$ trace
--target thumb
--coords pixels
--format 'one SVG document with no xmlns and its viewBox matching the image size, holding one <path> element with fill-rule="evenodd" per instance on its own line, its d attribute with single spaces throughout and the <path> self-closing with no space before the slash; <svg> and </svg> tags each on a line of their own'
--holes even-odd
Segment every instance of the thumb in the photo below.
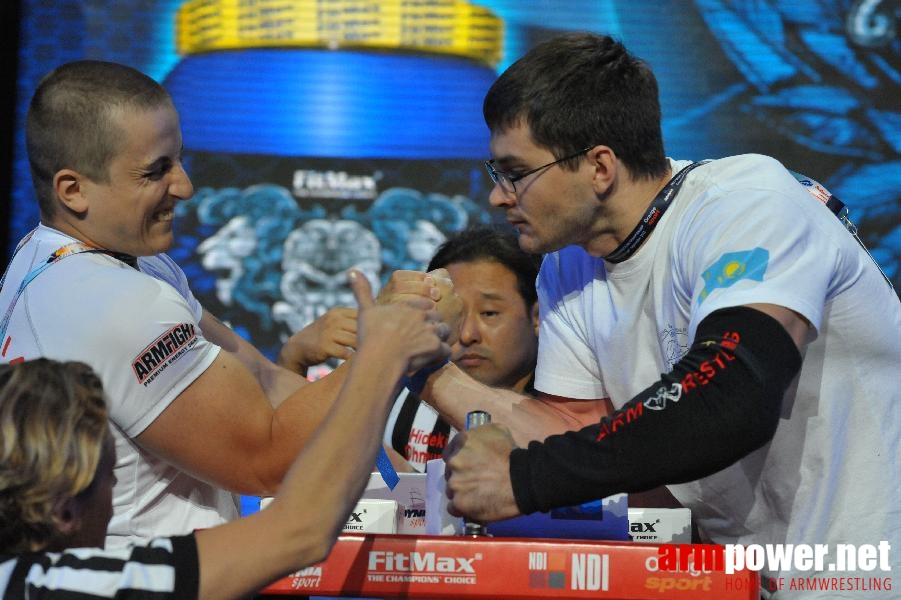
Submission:
<svg viewBox="0 0 901 600">
<path fill-rule="evenodd" d="M 373 298 L 371 285 L 366 276 L 360 271 L 356 269 L 351 269 L 348 273 L 348 278 L 351 289 L 358 305 L 362 309 L 374 306 L 375 302 Z"/>
</svg>

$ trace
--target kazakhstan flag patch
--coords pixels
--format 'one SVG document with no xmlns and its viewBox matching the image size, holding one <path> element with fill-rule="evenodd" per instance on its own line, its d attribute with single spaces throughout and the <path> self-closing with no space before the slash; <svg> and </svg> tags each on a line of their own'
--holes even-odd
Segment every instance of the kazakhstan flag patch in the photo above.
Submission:
<svg viewBox="0 0 901 600">
<path fill-rule="evenodd" d="M 728 288 L 742 279 L 762 281 L 768 265 L 769 251 L 763 248 L 757 247 L 749 250 L 725 253 L 701 274 L 705 284 L 704 289 L 700 292 L 698 304 L 702 303 L 711 292 L 718 288 Z"/>
</svg>

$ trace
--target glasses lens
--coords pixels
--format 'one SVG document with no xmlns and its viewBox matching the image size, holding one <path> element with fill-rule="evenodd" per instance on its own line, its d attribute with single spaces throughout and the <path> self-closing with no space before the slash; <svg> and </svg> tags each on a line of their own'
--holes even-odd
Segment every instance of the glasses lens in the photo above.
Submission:
<svg viewBox="0 0 901 600">
<path fill-rule="evenodd" d="M 498 173 L 495 169 L 491 161 L 490 160 L 485 162 L 485 167 L 488 174 L 493 183 L 498 183 Z"/>
<path fill-rule="evenodd" d="M 496 170 L 492 161 L 485 161 L 485 166 L 491 180 L 496 184 L 500 186 L 502 190 L 508 193 L 515 193 L 515 188 L 512 182 L 506 174 L 500 171 Z"/>
</svg>

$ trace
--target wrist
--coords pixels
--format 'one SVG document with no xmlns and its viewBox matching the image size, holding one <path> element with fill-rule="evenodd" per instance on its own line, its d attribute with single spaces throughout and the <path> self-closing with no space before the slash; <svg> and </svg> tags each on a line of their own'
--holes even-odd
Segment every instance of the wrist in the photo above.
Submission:
<svg viewBox="0 0 901 600">
<path fill-rule="evenodd" d="M 422 368 L 416 372 L 405 377 L 402 381 L 403 385 L 413 394 L 417 396 L 421 396 L 425 388 L 430 376 L 445 366 L 449 361 L 449 359 L 446 359 Z"/>
</svg>

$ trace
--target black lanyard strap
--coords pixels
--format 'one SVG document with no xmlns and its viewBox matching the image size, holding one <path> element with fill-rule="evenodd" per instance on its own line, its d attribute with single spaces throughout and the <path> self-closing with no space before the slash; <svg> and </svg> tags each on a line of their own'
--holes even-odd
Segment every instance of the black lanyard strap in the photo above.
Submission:
<svg viewBox="0 0 901 600">
<path fill-rule="evenodd" d="M 641 220 L 625 240 L 608 256 L 604 257 L 606 261 L 613 263 L 620 263 L 632 256 L 641 244 L 651 233 L 664 213 L 671 204 L 689 172 L 702 164 L 706 164 L 709 160 L 692 163 L 680 170 L 660 191 L 655 197 Z"/>
</svg>

